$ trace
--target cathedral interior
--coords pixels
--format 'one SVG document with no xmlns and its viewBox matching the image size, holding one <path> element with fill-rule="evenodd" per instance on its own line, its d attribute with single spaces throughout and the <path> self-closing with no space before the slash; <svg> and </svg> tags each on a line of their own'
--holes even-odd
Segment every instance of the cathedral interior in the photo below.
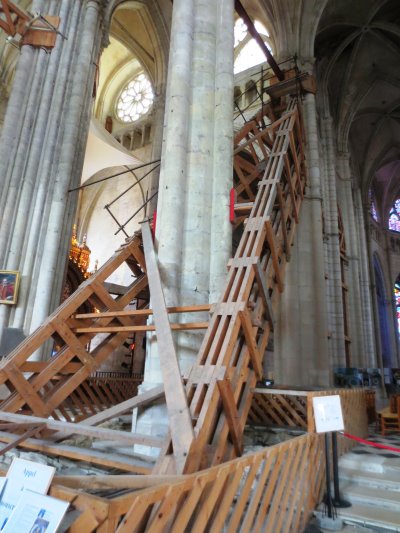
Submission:
<svg viewBox="0 0 400 533">
<path fill-rule="evenodd" d="M 26 449 L 93 466 L 63 468 L 48 494 L 67 501 L 76 512 L 67 531 L 242 531 L 301 532 L 322 497 L 323 471 L 310 473 L 325 455 L 310 414 L 313 396 L 340 394 L 346 430 L 364 438 L 368 429 L 368 401 L 386 402 L 400 391 L 400 7 L 398 0 L 35 0 L 0 0 L 0 420 L 0 440 L 9 449 Z M 247 426 L 271 425 L 304 429 L 300 437 L 244 454 Z M 400 433 L 400 410 L 392 428 Z M 352 446 L 340 439 L 340 454 Z M 78 439 L 91 439 L 88 449 Z"/>
</svg>

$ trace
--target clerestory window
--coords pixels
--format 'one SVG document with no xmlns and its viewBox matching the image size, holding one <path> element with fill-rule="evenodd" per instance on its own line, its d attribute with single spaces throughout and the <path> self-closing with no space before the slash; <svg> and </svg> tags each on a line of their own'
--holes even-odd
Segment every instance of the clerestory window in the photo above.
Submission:
<svg viewBox="0 0 400 533">
<path fill-rule="evenodd" d="M 234 73 L 236 74 L 266 61 L 265 55 L 259 46 L 249 33 L 245 24 L 242 19 L 238 19 L 235 24 L 234 32 L 235 38 L 234 42 L 236 59 L 234 65 Z M 264 41 L 269 50 L 272 52 L 269 42 L 269 34 L 265 27 L 258 20 L 254 24 L 256 29 Z"/>
<path fill-rule="evenodd" d="M 394 288 L 394 293 L 396 308 L 396 316 L 397 318 L 398 332 L 400 336 L 400 279 L 399 277 L 396 281 Z"/>
<path fill-rule="evenodd" d="M 393 231 L 400 232 L 400 198 L 398 198 L 394 203 L 391 210 L 390 210 L 388 222 L 388 228 Z"/>
<path fill-rule="evenodd" d="M 143 73 L 141 73 L 128 83 L 121 92 L 116 104 L 116 115 L 119 120 L 126 123 L 135 122 L 149 111 L 153 103 L 154 95 L 151 83 L 147 76 Z"/>
</svg>

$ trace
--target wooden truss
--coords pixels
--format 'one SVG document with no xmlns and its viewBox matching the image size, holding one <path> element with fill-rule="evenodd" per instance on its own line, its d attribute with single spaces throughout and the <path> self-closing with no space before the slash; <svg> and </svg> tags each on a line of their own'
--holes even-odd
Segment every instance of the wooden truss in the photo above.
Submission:
<svg viewBox="0 0 400 533">
<path fill-rule="evenodd" d="M 263 358 L 274 323 L 274 314 L 284 286 L 285 267 L 289 260 L 305 186 L 305 176 L 302 123 L 297 102 L 291 99 L 280 116 L 275 116 L 270 105 L 266 106 L 236 135 L 234 164 L 236 229 L 242 235 L 233 258 L 229 261 L 227 282 L 220 301 L 214 305 L 166 308 L 148 221 L 143 224 L 142 231 L 127 241 L 98 272 L 91 277 L 47 319 L 45 323 L 0 363 L 0 383 L 9 393 L 0 405 L 0 429 L 0 442 L 121 469 L 130 473 L 150 474 L 149 468 L 141 468 L 118 457 L 69 446 L 58 442 L 72 433 L 133 444 L 137 443 L 160 448 L 161 453 L 150 478 L 128 481 L 133 486 L 150 486 L 158 479 L 169 480 L 178 474 L 190 474 L 214 466 L 241 455 L 243 446 L 242 437 L 251 406 L 254 387 L 263 374 Z M 164 385 L 137 397 L 115 401 L 108 392 L 90 386 L 90 376 L 132 332 L 156 330 Z M 165 396 L 171 433 L 166 441 L 143 435 L 99 428 L 99 424 L 117 415 Z M 188 376 L 181 376 L 172 338 L 172 330 L 205 329 L 205 335 L 197 359 Z M 115 298 L 108 292 L 110 275 L 125 264 L 132 272 L 132 283 Z M 210 311 L 210 322 L 171 323 L 167 315 L 173 313 L 194 313 Z M 54 343 L 61 346 L 56 356 L 45 362 L 33 361 Z M 138 504 L 126 509 L 125 525 L 134 523 Z M 78 313 L 85 302 L 97 309 L 95 313 Z M 148 300 L 149 288 L 154 309 L 145 308 L 141 303 Z M 53 493 L 70 499 L 70 493 L 61 489 Z M 154 325 L 145 324 L 149 315 L 153 315 Z M 121 532 L 134 530 L 121 524 Z"/>
<path fill-rule="evenodd" d="M 53 48 L 55 46 L 57 30 L 60 22 L 60 18 L 56 16 L 43 16 L 39 14 L 32 15 L 20 7 L 10 0 L 0 0 L 0 28 L 4 30 L 9 37 L 11 43 L 18 47 L 22 45 L 29 45 L 37 47 Z"/>
</svg>

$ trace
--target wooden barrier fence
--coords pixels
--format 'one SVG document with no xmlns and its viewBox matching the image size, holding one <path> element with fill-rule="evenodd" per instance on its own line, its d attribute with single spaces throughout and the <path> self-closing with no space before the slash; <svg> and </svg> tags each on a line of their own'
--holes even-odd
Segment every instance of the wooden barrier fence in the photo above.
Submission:
<svg viewBox="0 0 400 533">
<path fill-rule="evenodd" d="M 312 398 L 316 396 L 340 395 L 345 428 L 348 433 L 361 437 L 368 436 L 368 406 L 371 400 L 371 391 L 363 389 L 335 389 L 320 391 L 305 391 L 281 389 L 268 389 L 256 388 L 253 392 L 253 398 L 248 420 L 249 423 L 257 425 L 276 426 L 299 428 L 311 433 L 315 431 L 315 424 L 312 409 Z M 352 446 L 349 441 L 342 440 L 342 446 L 347 449 Z"/>
<path fill-rule="evenodd" d="M 54 486 L 51 490 L 52 495 L 70 501 L 73 507 L 83 512 L 73 527 L 85 526 L 85 531 L 128 533 L 143 531 L 156 533 L 171 531 L 175 533 L 192 531 L 201 532 L 206 531 L 288 533 L 302 531 L 309 520 L 313 511 L 322 498 L 324 490 L 325 466 L 323 436 L 315 433 L 314 418 L 312 414 L 312 398 L 316 396 L 340 394 L 346 431 L 360 437 L 366 436 L 368 432 L 367 403 L 372 392 L 361 389 L 336 389 L 321 391 L 297 391 L 278 389 L 255 389 L 249 421 L 258 424 L 291 427 L 302 427 L 306 434 L 194 474 L 178 476 L 149 475 L 137 476 L 97 476 L 93 478 L 58 478 L 68 487 Z M 348 451 L 356 444 L 340 435 L 338 441 L 340 455 Z M 76 491 L 90 487 L 94 489 L 103 488 L 101 498 L 96 491 L 91 495 Z M 105 497 L 104 492 L 108 490 L 109 496 Z M 135 493 L 129 490 L 137 487 Z"/>
<path fill-rule="evenodd" d="M 251 532 L 284 533 L 302 531 L 316 506 L 322 497 L 324 476 L 324 451 L 322 438 L 315 434 L 307 434 L 195 474 L 176 476 L 177 480 L 170 482 L 108 498 L 79 493 L 76 489 L 53 486 L 49 494 L 70 501 L 74 507 L 82 511 L 82 518 L 74 524 L 74 531 L 131 533 L 143 531 L 156 533 L 170 531 L 177 533 L 193 531 L 199 533 L 206 531 Z M 131 476 L 118 476 L 120 487 L 124 487 L 124 477 L 129 487 Z M 146 476 L 142 476 L 144 485 Z"/>
</svg>

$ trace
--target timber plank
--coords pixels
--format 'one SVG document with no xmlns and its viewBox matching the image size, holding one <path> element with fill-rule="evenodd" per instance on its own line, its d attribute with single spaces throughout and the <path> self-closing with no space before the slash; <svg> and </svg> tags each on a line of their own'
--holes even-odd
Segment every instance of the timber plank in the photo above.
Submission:
<svg viewBox="0 0 400 533">
<path fill-rule="evenodd" d="M 139 444 L 157 447 L 161 447 L 164 441 L 155 437 L 128 432 L 84 425 L 83 423 L 76 424 L 60 421 L 56 421 L 49 419 L 26 415 L 17 414 L 0 411 L 0 420 L 4 420 L 12 422 L 21 422 L 25 423 L 30 422 L 34 424 L 45 424 L 46 428 L 52 430 L 56 430 L 61 434 L 79 434 L 88 436 L 94 438 L 101 438 L 105 440 L 116 440 L 120 442 L 125 442 L 129 444 Z"/>
<path fill-rule="evenodd" d="M 148 222 L 143 222 L 142 227 L 143 246 L 145 253 L 151 298 L 154 306 L 154 319 L 159 347 L 161 369 L 163 377 L 166 401 L 177 469 L 177 473 L 181 473 L 191 446 L 194 436 L 190 412 L 184 387 L 182 381 L 178 362 L 172 337 L 171 329 L 165 304 L 160 277 L 152 241 L 151 231 Z"/>
<path fill-rule="evenodd" d="M 226 380 L 217 380 L 218 389 L 220 393 L 230 433 L 236 453 L 239 457 L 242 454 L 243 448 L 241 436 L 238 425 L 239 417 L 230 381 Z"/>
<path fill-rule="evenodd" d="M 122 454 L 101 453 L 96 450 L 60 444 L 55 445 L 54 443 L 46 440 L 29 438 L 17 444 L 19 447 L 44 453 L 50 455 L 65 457 L 90 463 L 117 469 L 133 473 L 142 474 L 149 474 L 151 470 L 140 465 L 135 465 L 132 457 L 123 456 Z M 13 435 L 9 433 L 0 432 L 0 441 L 5 442 L 13 442 L 11 441 L 19 435 Z"/>
</svg>

